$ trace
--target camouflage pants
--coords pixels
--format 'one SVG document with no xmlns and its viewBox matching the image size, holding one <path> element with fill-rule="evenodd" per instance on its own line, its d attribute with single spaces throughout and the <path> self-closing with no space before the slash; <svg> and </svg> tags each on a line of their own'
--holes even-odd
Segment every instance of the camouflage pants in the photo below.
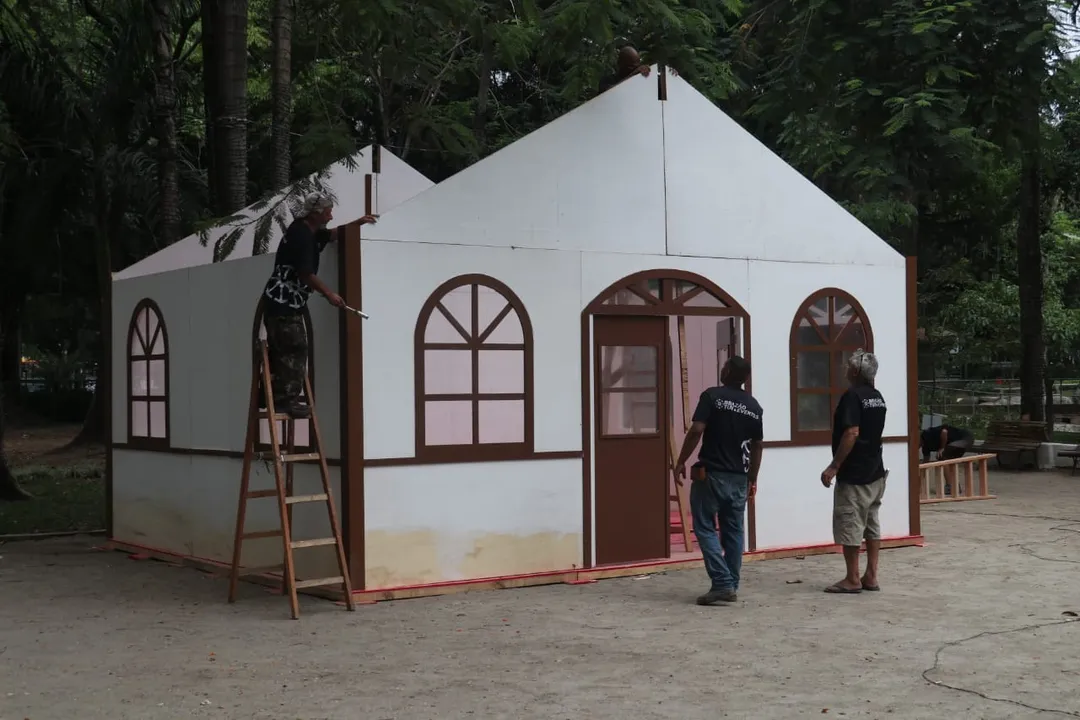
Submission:
<svg viewBox="0 0 1080 720">
<path fill-rule="evenodd" d="M 308 339 L 303 316 L 298 313 L 281 315 L 266 315 L 264 319 L 267 335 L 267 341 L 275 406 L 283 401 L 294 402 L 300 398 L 304 387 L 304 381 L 309 352 Z"/>
</svg>

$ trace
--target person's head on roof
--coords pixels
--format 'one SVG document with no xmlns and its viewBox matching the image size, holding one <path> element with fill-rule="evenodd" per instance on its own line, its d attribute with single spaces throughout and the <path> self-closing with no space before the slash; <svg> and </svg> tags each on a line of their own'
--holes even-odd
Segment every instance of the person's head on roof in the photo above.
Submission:
<svg viewBox="0 0 1080 720">
<path fill-rule="evenodd" d="M 305 197 L 301 210 L 300 217 L 305 220 L 315 229 L 324 228 L 332 220 L 334 203 L 330 196 L 322 192 L 317 191 L 309 194 Z"/>
</svg>

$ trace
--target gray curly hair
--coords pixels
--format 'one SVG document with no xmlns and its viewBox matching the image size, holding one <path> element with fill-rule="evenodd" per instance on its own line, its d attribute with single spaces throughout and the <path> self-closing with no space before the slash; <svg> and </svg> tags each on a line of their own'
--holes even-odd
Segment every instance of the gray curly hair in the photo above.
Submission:
<svg viewBox="0 0 1080 720">
<path fill-rule="evenodd" d="M 333 201 L 327 194 L 320 192 L 312 192 L 305 197 L 301 208 L 300 217 L 306 217 L 316 212 L 330 208 L 334 205 Z"/>
<path fill-rule="evenodd" d="M 874 383 L 879 366 L 878 360 L 873 353 L 867 352 L 860 348 L 853 353 L 849 359 L 848 364 L 849 368 L 854 371 L 857 377 L 868 383 Z"/>
</svg>

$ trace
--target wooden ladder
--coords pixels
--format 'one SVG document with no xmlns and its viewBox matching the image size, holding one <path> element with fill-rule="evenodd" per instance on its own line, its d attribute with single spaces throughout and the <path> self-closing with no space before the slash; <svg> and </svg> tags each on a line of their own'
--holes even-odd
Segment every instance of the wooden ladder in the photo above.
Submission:
<svg viewBox="0 0 1080 720">
<path fill-rule="evenodd" d="M 266 340 L 258 340 L 254 362 L 248 421 L 228 596 L 229 603 L 235 602 L 241 569 L 242 546 L 244 541 L 281 536 L 283 540 L 282 594 L 289 594 L 292 619 L 299 618 L 298 589 L 313 587 L 341 585 L 347 609 L 353 611 L 355 607 L 339 522 L 335 507 L 309 375 L 305 371 L 304 388 L 310 411 L 310 423 L 313 453 L 295 453 L 295 420 L 283 413 L 277 413 L 274 408 L 268 350 Z M 335 545 L 340 576 L 296 581 L 293 551 L 297 549 Z M 293 504 L 324 501 L 328 511 L 332 537 L 293 541 L 291 526 Z M 275 489 L 250 491 L 249 486 L 253 459 L 263 454 L 256 451 L 261 419 L 267 419 L 274 469 Z M 281 528 L 276 531 L 244 532 L 247 501 L 251 499 L 277 497 Z M 293 495 L 293 468 L 295 464 L 315 461 L 319 464 L 323 492 L 317 494 Z M 278 422 L 284 422 L 287 429 L 287 452 L 283 452 L 278 433 Z M 264 391 L 266 410 L 259 409 L 259 390 L 260 380 Z M 271 570 L 250 568 L 245 574 L 250 575 Z"/>
</svg>

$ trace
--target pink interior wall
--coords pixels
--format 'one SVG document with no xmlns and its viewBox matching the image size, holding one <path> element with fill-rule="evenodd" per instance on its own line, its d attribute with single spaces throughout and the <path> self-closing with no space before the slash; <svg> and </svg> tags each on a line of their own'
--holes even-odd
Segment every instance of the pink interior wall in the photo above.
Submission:
<svg viewBox="0 0 1080 720">
<path fill-rule="evenodd" d="M 700 316 L 688 316 L 684 318 L 687 362 L 689 413 L 692 417 L 701 393 L 708 388 L 719 384 L 719 370 L 729 357 L 728 345 L 732 339 L 731 327 L 734 320 L 735 347 L 738 351 L 740 343 L 738 339 L 741 332 L 741 319 L 736 318 Z M 675 452 L 681 448 L 686 428 L 684 423 L 678 318 L 670 317 L 669 322 L 672 413 L 670 421 L 672 436 L 675 440 Z M 670 490 L 673 495 L 675 486 L 673 477 L 670 481 Z M 693 460 L 700 448 L 700 443 L 692 456 Z"/>
</svg>

